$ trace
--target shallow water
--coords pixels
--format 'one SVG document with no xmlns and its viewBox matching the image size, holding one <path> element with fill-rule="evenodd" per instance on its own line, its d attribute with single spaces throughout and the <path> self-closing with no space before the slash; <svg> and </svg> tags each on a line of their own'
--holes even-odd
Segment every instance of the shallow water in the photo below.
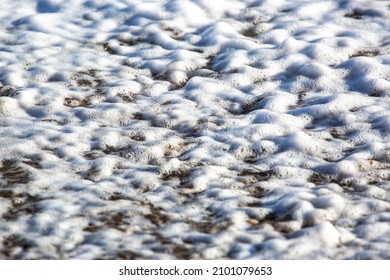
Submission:
<svg viewBox="0 0 390 280">
<path fill-rule="evenodd" d="M 0 14 L 0 177 L 0 258 L 9 259 L 390 259 L 390 144 L 389 140 L 390 122 L 390 8 L 387 1 L 243 1 L 227 0 L 215 2 L 197 0 L 161 1 L 116 0 L 112 1 L 60 0 L 19 1 L 3 0 Z"/>
</svg>

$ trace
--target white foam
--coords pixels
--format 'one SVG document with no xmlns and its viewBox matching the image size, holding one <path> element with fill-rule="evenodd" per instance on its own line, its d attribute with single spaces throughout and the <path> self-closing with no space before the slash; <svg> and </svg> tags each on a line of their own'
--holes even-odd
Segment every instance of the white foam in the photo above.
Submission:
<svg viewBox="0 0 390 280">
<path fill-rule="evenodd" d="M 389 258 L 387 215 L 389 208 L 389 117 L 390 75 L 388 6 L 382 1 L 361 2 L 347 1 L 202 1 L 142 1 L 136 0 L 114 1 L 59 0 L 19 1 L 3 0 L 0 12 L 0 169 L 0 213 L 4 222 L 0 226 L 0 237 L 3 241 L 0 254 L 12 259 L 175 258 L 239 258 L 306 259 Z"/>
</svg>

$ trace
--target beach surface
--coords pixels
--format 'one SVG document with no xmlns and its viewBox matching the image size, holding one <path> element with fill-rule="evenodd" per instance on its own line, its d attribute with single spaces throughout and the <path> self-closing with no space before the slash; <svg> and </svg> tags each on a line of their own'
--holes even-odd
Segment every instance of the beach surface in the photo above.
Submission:
<svg viewBox="0 0 390 280">
<path fill-rule="evenodd" d="M 194 0 L 67 0 L 2 0 L 0 14 L 0 259 L 390 259 L 390 1 L 349 1 L 228 0 L 218 1 Z"/>
</svg>

